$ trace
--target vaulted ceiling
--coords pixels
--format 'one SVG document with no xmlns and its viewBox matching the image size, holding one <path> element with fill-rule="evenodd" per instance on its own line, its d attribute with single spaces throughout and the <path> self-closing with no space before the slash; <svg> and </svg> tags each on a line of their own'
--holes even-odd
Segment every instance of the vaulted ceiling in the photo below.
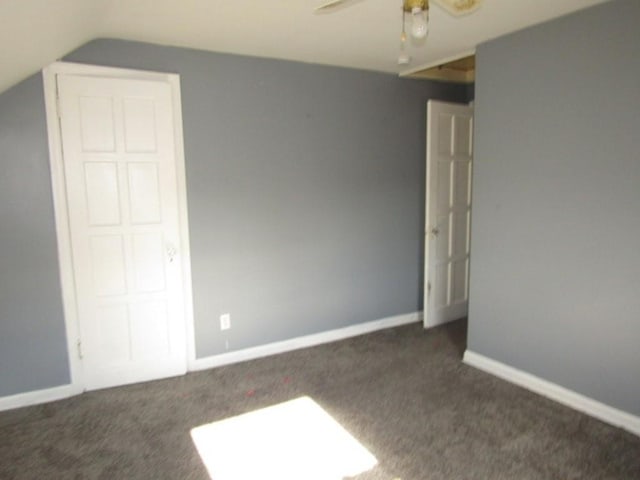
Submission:
<svg viewBox="0 0 640 480">
<path fill-rule="evenodd" d="M 1 0 L 0 8 L 0 92 L 90 40 L 97 38 L 118 38 L 238 54 L 277 58 L 379 71 L 400 73 L 440 63 L 470 52 L 483 41 L 599 3 L 605 0 L 484 0 L 484 5 L 474 14 L 457 18 L 451 17 L 435 5 L 431 7 L 430 33 L 425 45 L 410 45 L 411 64 L 400 68 L 397 63 L 401 22 L 401 0 L 366 0 L 329 14 L 315 14 L 314 9 L 323 0 Z"/>
</svg>

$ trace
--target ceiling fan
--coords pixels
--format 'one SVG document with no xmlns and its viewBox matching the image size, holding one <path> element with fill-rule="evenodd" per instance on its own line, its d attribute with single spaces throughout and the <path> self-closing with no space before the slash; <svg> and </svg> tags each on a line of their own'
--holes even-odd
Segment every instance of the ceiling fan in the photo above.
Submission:
<svg viewBox="0 0 640 480">
<path fill-rule="evenodd" d="M 428 35 L 429 9 L 430 0 L 402 0 L 402 28 L 400 52 L 398 59 L 398 64 L 409 64 L 410 58 L 406 52 L 405 45 L 406 40 L 405 25 L 408 16 L 410 19 L 410 32 L 412 37 L 417 40 L 422 40 Z M 431 0 L 434 3 L 453 16 L 462 16 L 473 12 L 479 8 L 484 0 Z M 324 0 L 324 2 L 316 8 L 316 13 L 329 13 L 361 2 L 364 0 Z"/>
</svg>

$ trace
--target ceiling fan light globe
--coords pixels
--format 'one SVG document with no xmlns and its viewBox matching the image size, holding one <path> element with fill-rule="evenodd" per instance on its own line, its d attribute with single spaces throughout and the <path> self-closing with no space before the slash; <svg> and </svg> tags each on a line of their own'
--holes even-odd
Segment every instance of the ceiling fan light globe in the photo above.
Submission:
<svg viewBox="0 0 640 480">
<path fill-rule="evenodd" d="M 428 32 L 427 12 L 419 7 L 414 7 L 411 12 L 411 34 L 413 38 L 418 39 L 422 39 L 426 37 Z"/>
</svg>

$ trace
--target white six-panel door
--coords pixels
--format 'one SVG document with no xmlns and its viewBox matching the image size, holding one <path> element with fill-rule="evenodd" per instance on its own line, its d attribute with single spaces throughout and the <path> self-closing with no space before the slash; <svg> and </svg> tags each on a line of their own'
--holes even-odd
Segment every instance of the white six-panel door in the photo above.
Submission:
<svg viewBox="0 0 640 480">
<path fill-rule="evenodd" d="M 186 327 L 175 157 L 174 133 L 171 90 L 166 82 L 67 75 L 58 75 L 59 108 L 65 181 L 79 332 L 79 340 L 84 388 L 89 390 L 183 374 L 187 367 Z"/>
<path fill-rule="evenodd" d="M 471 210 L 471 176 L 473 152 L 473 108 L 466 105 L 429 101 L 427 108 L 427 184 L 426 195 L 424 325 L 428 327 L 465 317 L 468 310 L 468 290 Z"/>
</svg>

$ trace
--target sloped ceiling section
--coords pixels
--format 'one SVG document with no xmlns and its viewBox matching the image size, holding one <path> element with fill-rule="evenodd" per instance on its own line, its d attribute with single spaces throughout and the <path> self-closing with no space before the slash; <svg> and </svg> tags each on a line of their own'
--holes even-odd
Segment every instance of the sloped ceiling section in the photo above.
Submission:
<svg viewBox="0 0 640 480">
<path fill-rule="evenodd" d="M 99 0 L 0 0 L 0 92 L 1 92 L 72 50 L 94 38 L 99 34 L 107 8 L 106 2 Z"/>
<path fill-rule="evenodd" d="M 275 58 L 395 73 L 401 73 L 396 61 L 398 55 L 402 0 L 367 0 L 329 14 L 315 14 L 314 9 L 322 0 L 132 0 L 2 0 L 0 4 L 0 92 L 88 41 L 97 38 L 118 38 L 222 52 Z M 431 6 L 431 31 L 425 44 L 408 46 L 414 62 L 404 72 L 432 65 L 473 51 L 478 44 L 495 37 L 599 3 L 604 0 L 485 0 L 484 5 L 474 14 L 456 18 L 451 17 L 435 5 Z"/>
</svg>

